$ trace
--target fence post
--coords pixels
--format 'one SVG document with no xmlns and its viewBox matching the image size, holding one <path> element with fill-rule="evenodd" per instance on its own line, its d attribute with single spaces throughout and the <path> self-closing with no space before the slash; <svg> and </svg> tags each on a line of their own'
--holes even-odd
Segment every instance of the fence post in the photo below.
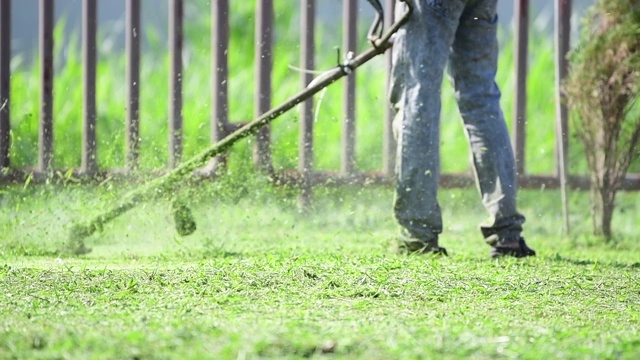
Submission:
<svg viewBox="0 0 640 360">
<path fill-rule="evenodd" d="M 211 74 L 212 101 L 211 120 L 211 138 L 213 143 L 216 143 L 224 138 L 227 133 L 226 128 L 228 121 L 228 57 L 227 57 L 229 46 L 229 0 L 218 0 L 216 1 L 211 1 L 211 14 L 212 22 L 211 47 L 212 51 Z M 210 175 L 215 171 L 217 166 L 225 163 L 225 155 L 220 155 L 211 161 L 207 167 L 206 173 Z"/>
<path fill-rule="evenodd" d="M 96 0 L 83 0 L 82 27 L 83 81 L 84 94 L 83 101 L 82 163 L 81 170 L 84 174 L 93 175 L 97 170 L 96 117 L 96 39 L 97 13 Z"/>
<path fill-rule="evenodd" d="M 354 71 L 345 78 L 343 89 L 343 109 L 342 138 L 341 167 L 340 172 L 344 175 L 352 175 L 356 170 L 355 137 L 356 128 L 355 117 L 356 106 L 355 104 L 356 88 L 356 76 Z M 358 0 L 343 0 L 343 55 L 347 57 L 349 52 L 357 53 L 357 37 Z"/>
<path fill-rule="evenodd" d="M 556 94 L 555 98 L 556 108 L 556 151 L 557 173 L 559 177 L 564 220 L 563 224 L 565 234 L 568 234 L 570 230 L 567 187 L 568 179 L 568 110 L 564 103 L 564 98 L 562 94 L 562 84 L 568 73 L 569 66 L 567 56 L 570 49 L 571 13 L 571 0 L 556 0 L 555 5 L 555 9 L 556 67 Z"/>
<path fill-rule="evenodd" d="M 40 0 L 39 5 L 39 46 L 41 59 L 40 62 L 40 86 L 41 90 L 40 97 L 39 141 L 39 159 L 38 170 L 42 172 L 46 172 L 50 170 L 51 165 L 53 158 L 53 86 L 54 78 L 53 55 L 54 5 L 54 0 Z"/>
<path fill-rule="evenodd" d="M 169 0 L 169 57 L 170 61 L 169 94 L 169 146 L 168 167 L 172 169 L 176 167 L 180 161 L 182 154 L 182 78 L 183 74 L 182 61 L 183 37 L 183 0 Z"/>
<path fill-rule="evenodd" d="M 516 33 L 514 46 L 515 50 L 515 70 L 516 72 L 513 117 L 513 139 L 517 174 L 521 175 L 525 174 L 526 135 L 527 87 L 528 40 L 529 22 L 529 0 L 515 0 L 514 17 L 515 31 Z"/>
<path fill-rule="evenodd" d="M 390 92 L 391 86 L 392 52 L 390 49 L 386 54 L 387 68 L 387 80 L 385 89 L 384 100 L 385 104 L 387 104 L 384 120 L 383 135 L 383 167 L 382 174 L 388 177 L 393 176 L 395 168 L 395 162 L 396 144 L 393 132 L 393 126 L 394 112 L 389 103 L 388 97 Z M 394 24 L 395 0 L 386 0 L 385 23 L 385 28 L 388 29 Z"/>
<path fill-rule="evenodd" d="M 314 103 L 313 97 L 303 102 L 300 107 L 301 113 L 299 139 L 299 157 L 298 168 L 302 176 L 302 191 L 299 198 L 299 207 L 304 210 L 310 205 L 312 193 L 311 176 L 313 169 L 313 131 L 314 127 L 313 120 L 313 107 Z M 313 70 L 315 66 L 314 55 L 315 57 L 315 0 L 300 0 L 300 32 L 301 36 L 300 55 L 300 66 L 303 70 L 301 73 L 301 88 L 304 89 L 313 80 L 313 76 L 309 71 Z"/>
<path fill-rule="evenodd" d="M 10 80 L 11 72 L 10 68 L 11 52 L 11 0 L 0 0 L 0 170 L 10 167 L 10 160 L 9 153 L 11 137 L 10 134 L 11 129 L 10 122 Z"/>
<path fill-rule="evenodd" d="M 126 99 L 127 103 L 126 110 L 126 127 L 125 132 L 126 150 L 125 160 L 127 172 L 136 169 L 139 165 L 139 104 L 140 82 L 140 54 L 141 18 L 140 14 L 141 6 L 141 0 L 126 0 L 126 21 L 125 47 L 127 63 L 126 66 L 126 78 L 127 90 Z"/>
<path fill-rule="evenodd" d="M 273 44 L 272 40 L 273 22 L 273 0 L 261 0 L 257 2 L 255 32 L 255 74 L 256 84 L 254 106 L 254 118 L 258 118 L 271 108 L 271 86 L 272 54 Z M 270 153 L 270 126 L 265 126 L 257 132 L 257 142 L 254 148 L 254 161 L 259 169 L 269 173 L 273 172 Z"/>
</svg>

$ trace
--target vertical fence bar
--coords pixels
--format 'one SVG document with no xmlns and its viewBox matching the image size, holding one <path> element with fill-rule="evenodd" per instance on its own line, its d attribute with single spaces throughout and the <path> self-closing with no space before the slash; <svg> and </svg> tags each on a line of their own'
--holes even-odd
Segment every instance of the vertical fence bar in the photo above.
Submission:
<svg viewBox="0 0 640 360">
<path fill-rule="evenodd" d="M 273 45 L 272 41 L 273 21 L 273 0 L 259 0 L 257 4 L 255 36 L 256 41 L 255 56 L 256 88 L 255 92 L 254 117 L 256 118 L 269 110 L 271 106 L 271 85 L 272 53 Z M 269 126 L 264 126 L 257 134 L 257 143 L 254 149 L 254 161 L 260 170 L 268 172 L 272 172 L 272 166 L 270 152 L 270 130 Z"/>
<path fill-rule="evenodd" d="M 355 173 L 356 167 L 355 140 L 356 125 L 355 118 L 356 74 L 353 72 L 345 78 L 343 90 L 343 117 L 341 147 L 341 167 L 340 172 L 347 175 Z M 343 0 L 343 49 L 345 57 L 350 52 L 356 53 L 357 49 L 357 44 L 356 40 L 357 32 L 357 24 L 358 0 Z"/>
<path fill-rule="evenodd" d="M 41 90 L 40 97 L 39 141 L 39 160 L 38 169 L 43 172 L 49 171 L 53 158 L 53 80 L 54 82 L 53 45 L 54 15 L 54 0 L 39 0 L 39 47 L 41 59 L 40 62 L 40 86 Z"/>
<path fill-rule="evenodd" d="M 141 18 L 140 14 L 141 8 L 141 0 L 126 0 L 126 25 L 125 43 L 126 59 L 126 77 L 127 89 L 126 100 L 127 104 L 126 111 L 126 127 L 125 131 L 126 153 L 126 169 L 129 171 L 136 169 L 139 165 L 139 109 L 140 79 L 140 52 Z"/>
<path fill-rule="evenodd" d="M 382 156 L 383 162 L 383 167 L 382 171 L 384 175 L 388 177 L 394 175 L 396 145 L 393 130 L 393 124 L 394 112 L 389 105 L 387 107 L 385 113 L 383 129 L 383 152 Z M 392 51 L 387 51 L 386 55 L 387 69 L 387 79 L 384 97 L 383 97 L 385 104 L 389 103 L 388 97 L 390 92 L 391 86 Z M 386 7 L 385 16 L 385 28 L 388 29 L 393 25 L 394 20 L 395 0 L 386 0 L 385 7 Z"/>
<path fill-rule="evenodd" d="M 525 174 L 526 136 L 526 116 L 527 104 L 526 100 L 527 90 L 528 37 L 529 25 L 529 0 L 515 0 L 514 16 L 515 32 L 515 69 L 516 73 L 515 84 L 515 92 L 513 120 L 513 136 L 516 165 L 516 170 L 518 174 Z"/>
<path fill-rule="evenodd" d="M 211 2 L 212 33 L 211 38 L 212 59 L 211 66 L 212 109 L 211 116 L 211 139 L 215 143 L 223 139 L 226 134 L 225 128 L 228 123 L 228 60 L 229 38 L 229 0 L 218 0 Z M 224 156 L 220 156 L 210 163 L 209 171 L 215 170 L 215 166 L 225 161 Z"/>
<path fill-rule="evenodd" d="M 82 160 L 81 168 L 82 172 L 88 175 L 93 175 L 97 170 L 96 120 L 96 39 L 97 17 L 97 5 L 96 0 L 83 0 L 82 27 L 82 45 L 83 67 L 83 86 L 84 92 L 83 105 Z"/>
<path fill-rule="evenodd" d="M 11 128 L 10 123 L 10 78 L 11 74 L 10 70 L 11 50 L 11 0 L 0 0 L 0 169 L 10 167 L 10 161 L 9 153 L 10 147 L 10 132 Z"/>
<path fill-rule="evenodd" d="M 310 176 L 313 169 L 313 108 L 314 102 L 312 98 L 303 102 L 301 106 L 301 113 L 299 139 L 299 157 L 298 168 L 302 175 L 303 181 L 302 191 L 299 198 L 299 204 L 302 209 L 307 208 L 311 201 L 311 194 L 312 190 L 310 182 Z M 301 42 L 300 51 L 300 67 L 305 70 L 310 70 L 301 72 L 301 88 L 304 89 L 313 80 L 313 76 L 309 71 L 314 69 L 315 65 L 314 57 L 315 53 L 315 0 L 300 0 L 300 7 L 301 18 L 300 25 Z"/>
<path fill-rule="evenodd" d="M 568 202 L 568 192 L 567 188 L 568 176 L 568 111 L 564 103 L 561 88 L 562 84 L 568 73 L 569 66 L 567 56 L 570 49 L 571 13 L 571 0 L 556 0 L 555 5 L 556 21 L 555 25 L 556 59 L 556 94 L 555 98 L 556 106 L 556 148 L 557 172 L 559 177 L 564 220 L 563 224 L 565 233 L 568 234 L 570 230 Z"/>
<path fill-rule="evenodd" d="M 170 56 L 169 97 L 169 151 L 168 164 L 169 168 L 175 168 L 178 164 L 182 155 L 182 59 L 183 37 L 183 0 L 169 0 L 169 52 Z"/>
</svg>

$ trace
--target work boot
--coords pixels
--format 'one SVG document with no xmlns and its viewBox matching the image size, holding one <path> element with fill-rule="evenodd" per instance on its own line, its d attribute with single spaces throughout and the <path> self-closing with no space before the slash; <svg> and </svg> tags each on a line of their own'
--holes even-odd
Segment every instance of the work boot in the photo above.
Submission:
<svg viewBox="0 0 640 360">
<path fill-rule="evenodd" d="M 437 245 L 437 240 L 428 242 L 418 239 L 413 238 L 409 239 L 404 238 L 399 241 L 397 250 L 399 254 L 407 255 L 412 254 L 419 254 L 423 255 L 428 254 L 438 256 L 448 256 L 446 249 Z"/>
<path fill-rule="evenodd" d="M 492 247 L 490 254 L 491 258 L 497 258 L 507 256 L 518 258 L 533 256 L 536 256 L 536 252 L 532 249 L 528 247 L 523 237 L 509 239 L 499 240 L 496 234 L 486 239 L 487 241 Z"/>
</svg>

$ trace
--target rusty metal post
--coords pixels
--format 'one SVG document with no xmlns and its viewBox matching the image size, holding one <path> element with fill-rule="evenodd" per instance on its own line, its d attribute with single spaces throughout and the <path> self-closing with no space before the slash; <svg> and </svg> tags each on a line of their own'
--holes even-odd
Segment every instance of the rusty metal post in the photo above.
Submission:
<svg viewBox="0 0 640 360">
<path fill-rule="evenodd" d="M 183 23 L 183 0 L 169 0 L 169 57 L 170 61 L 169 92 L 169 122 L 168 126 L 169 132 L 169 145 L 168 168 L 175 168 L 180 161 L 182 154 L 182 73 Z"/>
<path fill-rule="evenodd" d="M 312 193 L 311 176 L 313 169 L 313 130 L 314 126 L 313 121 L 313 108 L 314 102 L 312 97 L 304 102 L 300 105 L 301 116 L 300 121 L 299 144 L 299 156 L 298 169 L 302 176 L 302 191 L 299 198 L 299 207 L 304 210 L 310 205 Z M 313 70 L 315 66 L 314 55 L 315 57 L 315 0 L 300 0 L 300 32 L 301 36 L 300 55 L 300 68 L 307 70 Z M 301 72 L 301 88 L 304 89 L 313 79 L 313 75 L 307 71 Z"/>
<path fill-rule="evenodd" d="M 346 77 L 343 89 L 343 117 L 341 143 L 341 164 L 340 173 L 346 175 L 352 175 L 356 170 L 355 134 L 356 132 L 356 107 L 355 103 L 356 93 L 356 74 L 353 72 Z M 344 56 L 348 56 L 349 52 L 357 53 L 357 34 L 358 0 L 343 0 L 343 50 Z"/>
<path fill-rule="evenodd" d="M 126 110 L 126 126 L 125 131 L 126 153 L 125 157 L 126 169 L 129 171 L 136 169 L 139 165 L 139 105 L 140 83 L 140 51 L 141 23 L 141 0 L 126 0 L 125 42 L 126 62 L 126 87 L 127 91 L 126 98 L 127 103 Z"/>
<path fill-rule="evenodd" d="M 516 71 L 515 84 L 513 123 L 513 140 L 517 174 L 524 175 L 526 170 L 525 165 L 526 126 L 527 94 L 528 41 L 529 21 L 529 0 L 515 0 L 514 16 L 515 32 L 516 33 L 514 45 L 515 52 L 514 56 L 515 70 Z"/>
<path fill-rule="evenodd" d="M 96 40 L 97 18 L 97 5 L 96 0 L 83 0 L 82 27 L 82 46 L 83 68 L 83 87 L 84 91 L 83 104 L 83 112 L 82 153 L 81 170 L 84 174 L 93 175 L 97 170 L 96 118 Z"/>
<path fill-rule="evenodd" d="M 273 0 L 261 0 L 257 2 L 255 32 L 255 74 L 256 83 L 254 107 L 254 117 L 256 118 L 268 111 L 271 107 L 271 80 L 273 39 L 272 35 L 273 29 Z M 257 143 L 254 149 L 254 161 L 260 170 L 270 173 L 273 172 L 270 153 L 271 144 L 270 143 L 270 126 L 264 126 L 257 134 Z"/>
<path fill-rule="evenodd" d="M 229 38 L 229 0 L 211 1 L 212 32 L 211 37 L 212 58 L 211 67 L 212 109 L 211 112 L 211 137 L 213 144 L 221 140 L 228 134 L 225 129 L 228 122 L 228 60 Z M 213 171 L 217 165 L 225 162 L 225 158 L 223 154 L 210 162 L 210 171 Z"/>
<path fill-rule="evenodd" d="M 556 134 L 556 149 L 557 173 L 559 177 L 564 220 L 563 224 L 565 233 L 569 234 L 570 228 L 568 202 L 568 191 L 567 187 L 569 174 L 568 169 L 568 110 L 564 103 L 564 98 L 562 94 L 562 85 L 568 73 L 569 66 L 567 56 L 570 49 L 571 13 L 572 4 L 570 0 L 555 0 L 555 32 L 556 54 L 556 94 L 555 98 L 556 108 L 556 120 L 555 124 Z"/>
<path fill-rule="evenodd" d="M 0 169 L 10 167 L 10 159 L 9 154 L 11 137 L 10 136 L 11 127 L 10 124 L 10 82 L 11 72 L 10 68 L 11 52 L 11 0 L 0 0 Z"/>
<path fill-rule="evenodd" d="M 383 135 L 383 152 L 382 156 L 383 162 L 383 167 L 382 172 L 385 176 L 390 177 L 394 175 L 395 165 L 396 143 L 393 132 L 393 126 L 394 112 L 392 108 L 388 105 L 384 116 Z M 388 97 L 390 92 L 391 86 L 392 51 L 388 51 L 386 54 L 387 70 L 387 79 L 384 97 L 385 104 L 390 104 Z M 391 27 L 394 21 L 395 0 L 386 0 L 385 7 L 386 7 L 385 16 L 385 28 L 387 29 Z"/>
<path fill-rule="evenodd" d="M 40 65 L 40 86 L 41 90 L 40 97 L 39 141 L 39 159 L 38 170 L 42 172 L 47 172 L 51 168 L 53 157 L 53 89 L 54 75 L 53 50 L 54 10 L 54 0 L 39 0 L 39 35 Z"/>
</svg>

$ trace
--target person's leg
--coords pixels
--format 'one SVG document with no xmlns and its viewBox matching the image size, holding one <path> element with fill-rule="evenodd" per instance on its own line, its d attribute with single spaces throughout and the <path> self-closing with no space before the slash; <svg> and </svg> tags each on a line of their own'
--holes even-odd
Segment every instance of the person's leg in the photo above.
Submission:
<svg viewBox="0 0 640 360">
<path fill-rule="evenodd" d="M 472 152 L 473 164 L 477 184 L 482 197 L 482 201 L 490 216 L 490 220 L 481 226 L 482 233 L 489 244 L 495 247 L 502 242 L 519 242 L 525 217 L 516 210 L 517 182 L 514 158 L 508 131 L 499 102 L 501 94 L 495 81 L 498 55 L 496 0 L 469 0 L 462 15 L 452 48 L 449 70 L 455 89 L 458 103 Z"/>
<path fill-rule="evenodd" d="M 437 198 L 437 192 L 440 169 L 439 158 L 439 122 L 441 103 L 441 88 L 444 70 L 449 54 L 460 14 L 463 8 L 463 1 L 436 0 L 416 0 L 414 11 L 408 23 L 397 33 L 394 41 L 390 101 L 396 113 L 394 121 L 394 131 L 397 139 L 396 190 L 394 201 L 394 215 L 403 229 L 405 243 L 411 251 L 418 251 L 422 248 L 437 247 L 437 239 L 442 230 L 442 220 Z M 397 8 L 395 14 L 402 15 L 405 9 Z M 402 2 L 398 2 L 399 7 L 405 6 Z"/>
</svg>

